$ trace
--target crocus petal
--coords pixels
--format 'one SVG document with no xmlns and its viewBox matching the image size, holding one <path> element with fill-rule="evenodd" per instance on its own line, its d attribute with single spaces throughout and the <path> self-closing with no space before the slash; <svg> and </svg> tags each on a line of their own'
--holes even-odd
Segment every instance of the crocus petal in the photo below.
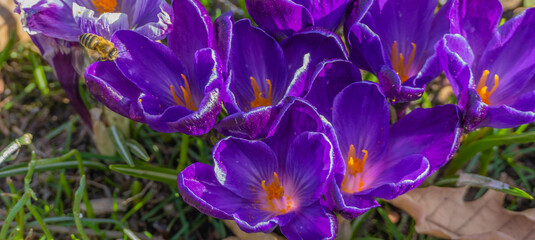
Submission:
<svg viewBox="0 0 535 240">
<path fill-rule="evenodd" d="M 216 39 L 216 44 L 215 48 L 221 60 L 221 67 L 224 73 L 224 76 L 226 76 L 228 59 L 230 54 L 230 48 L 232 36 L 232 27 L 233 23 L 232 16 L 232 12 L 227 12 L 218 17 L 214 22 L 214 35 Z"/>
<path fill-rule="evenodd" d="M 348 36 L 348 33 L 353 25 L 360 21 L 364 16 L 373 3 L 375 1 L 371 0 L 361 0 L 357 1 L 353 1 L 347 8 L 348 13 L 344 22 L 344 26 L 343 28 L 344 32 L 344 36 Z"/>
<path fill-rule="evenodd" d="M 75 1 L 73 4 L 73 11 L 74 19 L 83 33 L 90 33 L 98 35 L 106 39 L 110 39 L 113 33 L 119 30 L 126 30 L 130 28 L 128 20 L 128 15 L 124 13 L 108 13 L 108 12 L 100 14 L 96 13 L 92 10 L 83 6 L 79 5 Z"/>
<path fill-rule="evenodd" d="M 194 102 L 200 101 L 198 110 L 189 115 L 174 122 L 168 124 L 171 128 L 183 133 L 191 135 L 202 135 L 208 133 L 214 125 L 217 117 L 221 110 L 221 103 L 220 88 L 223 84 L 216 58 L 217 58 L 215 51 L 212 49 L 202 49 L 195 53 L 195 74 L 191 85 L 192 93 L 192 97 Z M 170 117 L 176 117 L 176 115 L 169 114 Z"/>
<path fill-rule="evenodd" d="M 285 159 L 289 148 L 291 144 L 297 136 L 304 132 L 317 132 L 325 134 L 333 146 L 334 158 L 333 176 L 337 182 L 341 182 L 343 180 L 345 168 L 344 167 L 344 161 L 338 145 L 334 129 L 330 122 L 318 113 L 310 103 L 300 99 L 288 99 L 288 103 L 283 108 L 274 122 L 269 132 L 264 141 L 275 151 L 279 159 Z"/>
<path fill-rule="evenodd" d="M 299 31 L 304 28 L 312 26 L 314 21 L 308 9 L 301 5 L 289 0 L 276 0 L 272 1 L 258 0 L 245 0 L 247 9 L 253 20 L 262 28 L 277 38 L 281 39 L 294 33 Z"/>
<path fill-rule="evenodd" d="M 457 34 L 454 35 L 450 34 L 446 34 L 439 42 L 436 47 L 436 54 L 440 60 L 440 64 L 446 75 L 455 94 L 458 96 L 461 92 L 470 87 L 474 87 L 471 70 L 470 68 L 474 60 L 474 56 L 468 43 L 465 38 Z"/>
<path fill-rule="evenodd" d="M 194 163 L 186 168 L 179 174 L 177 179 L 179 192 L 184 200 L 190 205 L 196 208 L 203 213 L 217 218 L 228 219 L 232 219 L 231 215 L 248 202 L 245 199 L 241 198 L 224 187 L 218 182 L 213 167 L 202 163 Z"/>
<path fill-rule="evenodd" d="M 434 14 L 434 11 L 437 5 L 437 0 L 424 1 L 414 0 L 384 0 L 382 1 L 375 1 L 369 9 L 366 15 L 360 22 L 366 25 L 376 34 L 380 37 L 384 49 L 392 50 L 392 44 L 397 41 L 399 52 L 406 56 L 410 56 L 411 47 L 411 43 L 416 44 L 417 48 L 413 64 L 410 68 L 419 69 L 424 61 L 418 61 L 424 53 L 427 42 L 427 37 L 422 35 L 422 33 L 428 33 L 430 29 Z M 389 56 L 390 51 L 387 51 Z"/>
<path fill-rule="evenodd" d="M 54 0 L 46 1 L 37 1 L 18 1 L 18 10 L 21 15 L 21 19 L 24 30 L 30 34 L 36 34 L 41 33 L 47 36 L 70 41 L 78 41 L 78 36 L 82 33 L 73 18 L 72 5 L 69 1 Z"/>
<path fill-rule="evenodd" d="M 281 227 L 281 232 L 289 239 L 308 239 L 312 240 L 317 239 L 334 239 L 337 233 L 338 223 L 335 215 L 331 213 L 326 212 L 324 208 L 319 204 L 313 204 L 296 213 L 296 214 L 292 221 Z"/>
<path fill-rule="evenodd" d="M 334 154 L 332 144 L 323 133 L 317 133 L 305 132 L 296 137 L 291 146 L 288 153 L 287 158 L 283 160 L 279 159 L 279 165 L 284 165 L 284 176 L 282 179 L 282 184 L 292 186 L 292 188 L 286 188 L 284 192 L 295 192 L 294 196 L 298 197 L 299 207 L 305 207 L 315 202 L 321 198 L 326 185 L 332 177 L 333 163 Z"/>
<path fill-rule="evenodd" d="M 228 189 L 243 198 L 254 201 L 258 198 L 259 194 L 264 192 L 261 181 L 272 182 L 274 173 L 278 171 L 278 166 L 277 159 L 274 153 L 264 142 L 258 141 L 253 141 L 229 137 L 218 142 L 214 148 L 213 154 L 215 167 L 214 171 L 219 182 Z"/>
<path fill-rule="evenodd" d="M 237 112 L 226 117 L 217 123 L 215 127 L 220 133 L 226 136 L 232 136 L 252 140 L 266 137 L 268 132 L 279 113 L 282 107 L 274 106 L 270 106 L 268 107 L 262 107 L 256 108 L 248 112 Z"/>
<path fill-rule="evenodd" d="M 499 106 L 489 106 L 485 119 L 477 126 L 480 127 L 505 128 L 510 128 L 515 127 L 535 121 L 535 112 L 531 111 L 522 111 L 511 107 L 506 105 Z M 535 98 L 531 98 L 532 100 Z"/>
<path fill-rule="evenodd" d="M 54 70 L 54 72 L 60 84 L 77 112 L 85 123 L 91 128 L 92 126 L 90 113 L 81 97 L 79 90 L 79 75 L 76 70 L 77 68 L 76 64 L 77 60 L 82 58 L 85 50 L 76 43 L 68 42 L 58 39 L 52 38 L 42 34 L 37 34 L 35 35 L 31 35 L 31 39 L 39 49 L 43 57 Z"/>
<path fill-rule="evenodd" d="M 313 76 L 310 90 L 305 97 L 305 99 L 317 108 L 318 112 L 330 121 L 332 120 L 332 108 L 334 99 L 339 92 L 352 83 L 362 81 L 360 71 L 350 62 L 342 60 L 333 60 L 320 63 L 318 66 L 319 71 Z"/>
<path fill-rule="evenodd" d="M 119 70 L 113 62 L 106 61 L 104 62 L 98 62 L 94 63 L 87 68 L 85 75 L 86 84 L 91 94 L 113 111 L 138 122 L 143 122 L 144 118 L 142 106 L 138 99 L 143 96 L 141 90 L 124 76 Z"/>
<path fill-rule="evenodd" d="M 116 62 L 118 67 L 125 76 L 133 82 L 146 93 L 159 97 L 166 106 L 161 106 L 164 108 L 176 105 L 170 90 L 170 85 L 177 87 L 185 84 L 177 84 L 182 82 L 181 73 L 188 77 L 186 69 L 169 48 L 160 43 L 154 42 L 143 36 L 132 31 L 117 31 L 111 39 L 119 51 Z"/>
<path fill-rule="evenodd" d="M 472 88 L 468 88 L 459 94 L 458 104 L 459 108 L 463 111 L 463 119 L 462 124 L 464 129 L 469 132 L 477 128 L 481 121 L 485 119 L 489 106 L 482 101 L 476 90 Z"/>
<path fill-rule="evenodd" d="M 414 100 L 420 98 L 425 90 L 425 85 L 413 86 L 414 84 L 410 79 L 406 82 L 410 82 L 410 84 L 402 84 L 399 75 L 389 66 L 383 65 L 377 75 L 382 91 L 387 98 L 393 103 L 402 103 Z"/>
<path fill-rule="evenodd" d="M 387 199 L 393 199 L 407 192 L 420 185 L 421 182 L 428 176 L 430 168 L 429 162 L 427 160 L 423 155 L 415 154 L 398 159 L 394 159 L 390 158 L 389 160 L 382 161 L 379 166 L 374 166 L 374 171 L 379 172 L 372 181 L 373 181 L 369 187 L 371 191 L 362 192 L 362 194 Z"/>
<path fill-rule="evenodd" d="M 355 147 L 356 153 L 360 155 L 363 150 L 366 150 L 369 154 L 367 163 L 372 164 L 381 159 L 383 153 L 387 143 L 390 114 L 390 110 L 389 105 L 384 96 L 375 84 L 367 82 L 361 82 L 352 84 L 347 87 L 335 98 L 333 106 L 333 125 L 335 129 L 342 154 L 346 157 L 349 152 L 351 144 Z"/>
<path fill-rule="evenodd" d="M 344 217 L 348 219 L 353 219 L 363 214 L 369 210 L 376 207 L 381 205 L 375 201 L 374 198 L 368 195 L 350 194 L 341 192 L 339 186 L 333 183 L 330 187 L 329 191 L 326 197 L 328 201 L 329 199 L 337 212 L 338 212 Z"/>
<path fill-rule="evenodd" d="M 310 104 L 304 101 L 295 99 L 284 107 L 275 121 L 266 138 L 265 141 L 276 153 L 279 159 L 286 159 L 290 147 L 295 138 L 303 132 L 316 132 L 327 133 L 329 131 L 330 125 L 327 121 L 318 114 Z"/>
<path fill-rule="evenodd" d="M 152 99 L 149 101 L 141 100 L 146 114 L 145 118 L 150 127 L 158 131 L 167 132 L 181 132 L 192 135 L 202 135 L 209 131 L 215 122 L 216 117 L 220 110 L 220 92 L 218 87 L 221 83 L 215 53 L 209 49 L 198 51 L 194 58 L 194 78 L 189 78 L 186 69 L 176 57 L 173 52 L 162 44 L 153 41 L 132 31 L 119 31 L 111 38 L 120 52 L 116 62 L 123 75 L 135 84 L 146 96 Z M 185 86 L 184 78 L 188 79 L 191 86 L 192 99 L 199 108 L 196 112 L 176 103 L 171 92 L 170 86 Z"/>
<path fill-rule="evenodd" d="M 133 30 L 153 40 L 160 40 L 166 37 L 172 29 L 172 25 L 174 17 L 172 7 L 164 0 L 139 0 L 134 4 L 132 13 L 121 10 L 129 15 L 132 15 L 131 27 L 138 26 Z M 130 1 L 123 1 L 121 6 L 130 5 Z"/>
<path fill-rule="evenodd" d="M 178 57 L 186 65 L 188 69 L 192 69 L 193 61 L 195 52 L 200 49 L 213 47 L 214 45 L 213 38 L 214 40 L 212 22 L 210 17 L 202 5 L 197 0 L 185 0 L 181 1 L 172 1 L 175 22 L 173 22 L 172 30 L 168 38 L 168 45 Z"/>
<path fill-rule="evenodd" d="M 475 59 L 479 59 L 491 38 L 496 31 L 502 14 L 502 6 L 499 0 L 481 1 L 459 0 L 458 14 L 457 19 L 451 19 L 455 22 L 450 32 L 454 34 L 459 34 L 466 38 L 475 56 Z"/>
<path fill-rule="evenodd" d="M 442 166 L 452 157 L 458 147 L 461 131 L 461 119 L 460 112 L 455 105 L 449 104 L 450 105 L 438 106 L 428 109 L 418 108 L 391 126 L 389 133 L 389 140 L 385 156 L 388 161 L 392 161 L 395 159 L 400 159 L 413 154 L 421 154 L 428 160 L 431 167 L 430 174 Z"/>
<path fill-rule="evenodd" d="M 317 64 L 325 60 L 338 59 L 347 60 L 347 53 L 345 52 L 345 48 L 340 38 L 335 34 L 331 32 L 318 29 L 297 33 L 280 43 L 284 53 L 290 74 L 294 74 L 291 85 L 290 96 L 302 96 L 303 92 L 309 90 L 311 79 Z"/>
<path fill-rule="evenodd" d="M 267 233 L 273 231 L 275 227 L 279 224 L 279 219 L 269 212 L 253 207 L 253 204 L 250 204 L 243 207 L 236 211 L 233 216 L 241 230 L 248 233 L 259 232 L 265 232 Z"/>
<path fill-rule="evenodd" d="M 490 70 L 490 76 L 499 75 L 499 83 L 497 88 L 490 98 L 490 106 L 497 106 L 502 104 L 511 105 L 516 100 L 515 96 L 519 96 L 525 93 L 535 90 L 535 83 L 531 79 L 535 74 L 535 46 L 530 44 L 526 45 L 526 39 L 535 39 L 535 31 L 532 30 L 535 24 L 535 8 L 529 8 L 521 14 L 504 23 L 490 41 L 482 56 L 480 61 L 473 73 L 475 78 L 478 79 L 484 70 Z"/>
<path fill-rule="evenodd" d="M 335 31 L 340 24 L 346 10 L 347 6 L 351 1 L 349 0 L 323 0 L 325 1 L 318 2 L 310 1 L 310 5 L 309 10 L 314 20 L 314 25 L 320 27 L 333 31 Z"/>
<path fill-rule="evenodd" d="M 367 26 L 360 23 L 356 23 L 350 30 L 348 36 L 348 40 L 350 47 L 350 60 L 358 67 L 364 70 L 374 73 L 379 73 L 381 66 L 386 64 L 387 59 L 384 55 L 383 45 L 381 43 L 381 38 L 376 34 Z"/>
<path fill-rule="evenodd" d="M 269 91 L 267 80 L 270 80 L 272 87 L 271 104 L 275 105 L 284 97 L 289 86 L 287 66 L 282 50 L 277 41 L 258 28 L 252 26 L 248 19 L 244 19 L 234 23 L 229 62 L 229 69 L 231 69 L 230 82 L 230 90 L 235 96 L 238 106 L 243 110 L 251 108 L 250 104 L 255 98 L 252 83 L 252 77 L 258 83 L 259 89 L 262 93 L 268 93 Z"/>
</svg>

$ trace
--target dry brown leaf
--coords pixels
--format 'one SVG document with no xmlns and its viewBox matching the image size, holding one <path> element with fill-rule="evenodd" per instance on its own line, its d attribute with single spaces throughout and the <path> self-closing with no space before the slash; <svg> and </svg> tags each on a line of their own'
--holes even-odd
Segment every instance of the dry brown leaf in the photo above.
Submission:
<svg viewBox="0 0 535 240">
<path fill-rule="evenodd" d="M 13 9 L 14 10 L 16 5 L 13 0 L 0 0 L 0 51 L 3 50 L 8 41 L 11 32 L 16 32 L 19 41 L 29 41 L 30 39 L 27 33 L 23 32 L 20 20 L 20 15 L 14 13 Z"/>
<path fill-rule="evenodd" d="M 514 10 L 516 8 L 521 6 L 523 1 L 521 0 L 500 0 L 501 3 L 504 11 Z"/>
<path fill-rule="evenodd" d="M 467 202 L 463 200 L 468 188 L 443 188 L 431 186 L 433 187 L 421 188 L 417 189 L 388 202 L 405 211 L 414 218 L 416 222 L 415 229 L 418 233 L 423 233 L 442 238 L 455 239 L 471 239 L 475 240 L 484 239 L 508 239 L 535 239 L 535 209 L 530 209 L 519 212 L 515 212 L 504 209 L 502 205 L 505 197 L 504 193 L 490 190 L 480 198 L 474 201 Z"/>
</svg>

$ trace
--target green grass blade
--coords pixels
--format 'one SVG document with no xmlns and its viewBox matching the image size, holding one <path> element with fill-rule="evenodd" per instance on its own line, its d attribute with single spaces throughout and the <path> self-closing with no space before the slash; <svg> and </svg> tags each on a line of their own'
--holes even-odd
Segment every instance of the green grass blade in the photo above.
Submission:
<svg viewBox="0 0 535 240">
<path fill-rule="evenodd" d="M 28 133 L 27 133 L 22 136 L 18 138 L 3 149 L 0 152 L 0 164 L 1 164 L 9 157 L 18 150 L 19 150 L 21 146 L 31 144 L 32 139 L 32 135 Z"/>
<path fill-rule="evenodd" d="M 75 222 L 76 227 L 78 231 L 78 232 L 83 240 L 89 240 L 89 239 L 84 230 L 81 219 L 80 218 L 80 205 L 84 194 L 85 184 L 85 175 L 82 175 L 82 176 L 80 180 L 80 185 L 78 189 L 75 193 L 75 196 L 73 208 L 73 214 Z"/>
<path fill-rule="evenodd" d="M 457 155 L 450 163 L 445 172 L 445 176 L 449 176 L 454 174 L 460 169 L 471 159 L 478 153 L 486 150 L 496 146 L 513 144 L 518 143 L 529 143 L 535 141 L 535 132 L 527 132 L 529 133 L 517 134 L 511 134 L 495 136 L 490 136 L 477 141 L 471 143 L 465 147 L 461 147 Z"/>
<path fill-rule="evenodd" d="M 499 181 L 488 177 L 475 174 L 465 173 L 460 174 L 456 186 L 470 186 L 483 188 L 487 188 L 505 193 L 511 195 L 528 199 L 534 199 L 531 195 L 522 190 Z"/>
<path fill-rule="evenodd" d="M 124 174 L 136 177 L 147 179 L 169 184 L 176 185 L 177 177 L 180 172 L 175 170 L 166 168 L 162 168 L 149 165 L 139 165 L 134 167 L 126 165 L 110 165 L 109 168 L 114 171 Z"/>
<path fill-rule="evenodd" d="M 41 165 L 37 164 L 35 171 L 37 173 L 56 170 L 69 169 L 74 169 L 78 168 L 78 162 L 73 160 L 71 161 L 66 161 L 55 163 L 45 165 Z M 11 176 L 22 175 L 26 174 L 28 170 L 28 166 L 21 166 L 14 168 L 0 169 L 0 178 Z M 83 161 L 83 166 L 86 167 L 99 170 L 107 170 L 107 166 L 103 164 L 93 161 Z M 38 164 L 41 161 L 37 161 Z"/>
<path fill-rule="evenodd" d="M 132 153 L 137 157 L 146 162 L 150 160 L 150 157 L 144 147 L 138 142 L 132 139 L 128 139 L 127 141 L 126 139 L 126 143 L 131 152 Z"/>
<path fill-rule="evenodd" d="M 125 160 L 127 164 L 131 166 L 135 166 L 135 165 L 129 150 L 128 152 L 128 147 L 121 132 L 120 133 L 116 126 L 112 126 L 108 128 L 108 133 L 120 156 Z"/>
<path fill-rule="evenodd" d="M 15 205 L 9 212 L 9 213 L 6 218 L 0 232 L 0 239 L 7 239 L 8 230 L 11 224 L 11 223 L 15 217 L 26 203 L 28 202 L 30 198 L 30 194 L 28 193 L 24 193 L 20 200 Z"/>
</svg>

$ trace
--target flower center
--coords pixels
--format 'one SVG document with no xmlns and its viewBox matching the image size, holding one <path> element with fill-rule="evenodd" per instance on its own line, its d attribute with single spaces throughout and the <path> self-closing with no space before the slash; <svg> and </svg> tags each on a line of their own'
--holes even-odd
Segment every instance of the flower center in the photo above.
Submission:
<svg viewBox="0 0 535 240">
<path fill-rule="evenodd" d="M 398 51 L 397 41 L 394 41 L 392 48 L 392 51 L 391 58 L 393 70 L 397 73 L 402 83 L 406 82 L 409 78 L 408 73 L 409 75 L 409 71 L 414 59 L 416 51 L 416 45 L 415 43 L 411 43 L 412 47 L 411 53 L 409 57 L 409 59 L 405 59 L 403 55 L 403 54 Z M 407 60 L 407 62 L 404 61 Z"/>
<path fill-rule="evenodd" d="M 269 79 L 266 80 L 267 83 L 269 88 L 267 96 L 266 96 L 265 92 L 260 91 L 259 85 L 258 84 L 254 77 L 250 77 L 251 81 L 251 85 L 253 89 L 254 93 L 255 99 L 250 103 L 251 109 L 256 108 L 262 106 L 269 106 L 271 105 L 272 97 L 272 87 L 271 83 Z"/>
<path fill-rule="evenodd" d="M 353 144 L 351 144 L 348 154 L 346 172 L 342 184 L 342 190 L 351 194 L 356 192 L 360 192 L 364 186 L 364 182 L 363 177 L 364 168 L 368 155 L 368 150 L 361 150 L 364 154 L 362 159 L 356 157 L 356 152 Z"/>
<path fill-rule="evenodd" d="M 114 12 L 116 11 L 117 1 L 115 0 L 91 0 L 93 4 L 96 8 L 99 13 Z"/>
<path fill-rule="evenodd" d="M 274 212 L 278 214 L 284 214 L 291 210 L 291 209 L 295 207 L 294 203 L 290 197 L 284 195 L 284 187 L 281 186 L 278 175 L 275 171 L 274 174 L 274 181 L 266 186 L 266 180 L 262 180 L 262 187 L 266 194 L 266 198 L 269 206 L 262 210 Z"/>
<path fill-rule="evenodd" d="M 181 76 L 184 80 L 185 84 L 185 89 L 184 86 L 180 86 L 182 92 L 182 96 L 184 100 L 183 102 L 181 98 L 179 98 L 179 97 L 176 93 L 173 85 L 170 85 L 170 89 L 172 96 L 174 100 L 178 105 L 183 106 L 192 111 L 196 111 L 197 109 L 196 105 L 194 104 L 189 84 L 184 74 L 181 74 Z"/>
<path fill-rule="evenodd" d="M 483 102 L 487 104 L 488 105 L 490 105 L 490 97 L 494 92 L 498 86 L 499 82 L 499 77 L 498 75 L 494 75 L 494 84 L 491 90 L 489 91 L 488 92 L 487 79 L 489 75 L 489 71 L 485 70 L 482 75 L 478 84 L 477 88 L 477 92 L 481 98 Z"/>
</svg>

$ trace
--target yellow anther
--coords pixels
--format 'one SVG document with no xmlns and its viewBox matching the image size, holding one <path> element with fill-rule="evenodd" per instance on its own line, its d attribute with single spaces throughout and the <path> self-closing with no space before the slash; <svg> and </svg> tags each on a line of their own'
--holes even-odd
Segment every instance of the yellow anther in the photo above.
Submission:
<svg viewBox="0 0 535 240">
<path fill-rule="evenodd" d="M 173 85 L 170 85 L 170 89 L 172 96 L 174 100 L 178 105 L 183 106 L 192 111 L 196 111 L 197 107 L 193 101 L 193 100 L 190 87 L 188 82 L 187 79 L 184 74 L 181 74 L 182 79 L 183 78 L 185 87 L 184 89 L 184 86 L 180 86 L 182 94 L 184 101 L 181 100 L 176 93 Z"/>
<path fill-rule="evenodd" d="M 487 69 L 482 74 L 476 90 L 480 97 L 481 97 L 482 101 L 488 105 L 490 104 L 490 96 L 494 93 L 498 86 L 499 82 L 499 76 L 497 75 L 494 76 L 494 83 L 493 88 L 489 91 L 488 92 L 487 79 L 490 73 Z"/>
<path fill-rule="evenodd" d="M 267 194 L 266 199 L 269 201 L 275 199 L 280 199 L 284 194 L 284 189 L 280 184 L 279 178 L 277 173 L 275 171 L 274 174 L 274 181 L 266 186 L 265 184 L 266 180 L 262 180 L 262 187 L 266 193 Z"/>
<path fill-rule="evenodd" d="M 368 150 L 361 150 L 364 154 L 362 159 L 356 157 L 356 151 L 353 144 L 351 144 L 348 154 L 346 172 L 342 184 L 342 190 L 345 192 L 352 193 L 362 191 L 364 184 L 363 176 L 365 163 L 368 157 Z"/>
<path fill-rule="evenodd" d="M 269 79 L 266 79 L 266 80 L 268 87 L 268 92 L 267 96 L 262 96 L 266 93 L 261 91 L 259 86 L 257 82 L 254 77 L 250 77 L 251 83 L 252 88 L 253 88 L 255 99 L 250 103 L 251 109 L 254 108 L 264 106 L 269 106 L 271 105 L 272 97 L 272 85 Z"/>
<path fill-rule="evenodd" d="M 416 45 L 415 43 L 411 43 L 412 47 L 411 53 L 406 63 L 405 62 L 405 58 L 402 53 L 401 54 L 398 50 L 397 41 L 394 41 L 392 48 L 391 59 L 393 70 L 397 73 L 400 78 L 401 82 L 402 83 L 406 82 L 409 78 L 409 71 L 412 64 L 414 60 L 416 51 Z"/>
<path fill-rule="evenodd" d="M 117 7 L 117 1 L 115 0 L 91 0 L 93 4 L 96 8 L 98 12 L 102 14 L 103 13 L 109 12 L 110 13 L 115 12 Z"/>
</svg>

